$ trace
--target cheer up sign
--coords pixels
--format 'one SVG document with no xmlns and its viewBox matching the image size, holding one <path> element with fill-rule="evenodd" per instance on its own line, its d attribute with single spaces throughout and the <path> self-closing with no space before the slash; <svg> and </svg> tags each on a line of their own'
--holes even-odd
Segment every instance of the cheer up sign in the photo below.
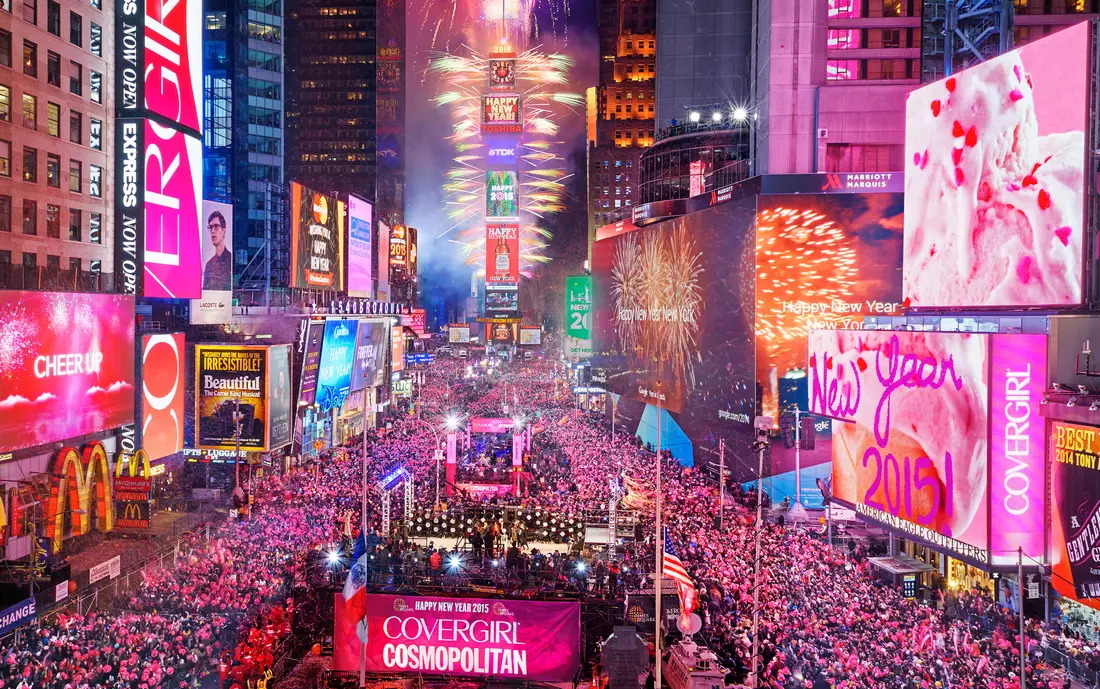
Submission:
<svg viewBox="0 0 1100 689">
<path fill-rule="evenodd" d="M 808 362 L 810 413 L 833 418 L 833 497 L 854 507 L 860 515 L 978 564 L 1015 564 L 1019 547 L 1028 556 L 1043 559 L 1045 499 L 1044 436 L 1039 406 L 1046 383 L 1046 336 L 968 333 L 819 330 L 810 332 Z"/>
</svg>

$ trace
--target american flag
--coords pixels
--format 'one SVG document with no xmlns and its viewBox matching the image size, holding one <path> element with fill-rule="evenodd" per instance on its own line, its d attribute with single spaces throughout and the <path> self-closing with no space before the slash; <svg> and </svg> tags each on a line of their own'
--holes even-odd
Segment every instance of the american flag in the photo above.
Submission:
<svg viewBox="0 0 1100 689">
<path fill-rule="evenodd" d="M 681 606 L 681 614 L 686 614 L 692 612 L 698 607 L 697 592 L 695 585 L 686 570 L 682 562 L 676 554 L 674 546 L 666 530 L 665 536 L 662 568 L 664 575 L 673 579 L 676 583 Z"/>
</svg>

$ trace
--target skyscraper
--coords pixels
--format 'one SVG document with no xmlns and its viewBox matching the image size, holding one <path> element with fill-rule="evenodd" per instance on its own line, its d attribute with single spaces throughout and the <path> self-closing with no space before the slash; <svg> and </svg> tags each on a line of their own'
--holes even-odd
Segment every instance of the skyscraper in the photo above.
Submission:
<svg viewBox="0 0 1100 689">
<path fill-rule="evenodd" d="M 629 216 L 637 198 L 639 161 L 642 151 L 653 143 L 654 136 L 656 53 L 656 0 L 598 0 L 598 25 L 600 52 L 599 85 L 591 96 L 589 138 L 589 222 L 590 234 L 594 228 Z"/>
<path fill-rule="evenodd" d="M 266 288 L 269 249 L 272 285 L 285 287 L 288 261 L 284 207 L 284 82 L 283 77 L 285 29 L 282 0 L 208 0 L 205 4 L 203 85 L 205 105 L 204 124 L 204 198 L 234 204 L 233 245 L 235 284 L 241 290 Z"/>
</svg>

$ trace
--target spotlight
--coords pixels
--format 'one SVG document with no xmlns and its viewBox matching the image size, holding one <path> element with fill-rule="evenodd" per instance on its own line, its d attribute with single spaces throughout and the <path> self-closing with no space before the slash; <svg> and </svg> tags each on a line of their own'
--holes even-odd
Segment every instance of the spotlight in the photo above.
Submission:
<svg viewBox="0 0 1100 689">
<path fill-rule="evenodd" d="M 341 561 L 341 554 L 339 550 L 331 550 L 326 553 L 326 557 L 327 561 L 330 566 L 334 566 L 338 565 Z"/>
<path fill-rule="evenodd" d="M 696 123 L 700 121 L 700 113 L 696 111 L 689 112 L 689 119 L 691 123 Z"/>
<path fill-rule="evenodd" d="M 461 568 L 462 561 L 460 557 L 456 555 L 449 558 L 448 564 L 450 569 L 457 570 Z"/>
<path fill-rule="evenodd" d="M 446 427 L 449 431 L 453 431 L 457 430 L 459 423 L 458 417 L 451 415 L 446 418 L 445 423 Z"/>
<path fill-rule="evenodd" d="M 717 112 L 712 113 L 712 121 L 716 122 L 720 122 L 722 120 L 722 116 L 721 113 L 716 111 Z"/>
<path fill-rule="evenodd" d="M 576 565 L 576 571 L 581 574 L 585 573 L 587 568 L 585 563 L 582 561 L 578 561 Z"/>
<path fill-rule="evenodd" d="M 1070 397 L 1068 401 L 1067 402 L 1067 406 L 1070 407 L 1075 407 L 1077 403 L 1077 398 L 1075 397 Z"/>
<path fill-rule="evenodd" d="M 739 107 L 734 109 L 733 114 L 733 118 L 738 122 L 742 122 L 746 120 L 748 116 L 747 110 L 743 107 Z"/>
<path fill-rule="evenodd" d="M 493 559 L 492 562 L 492 567 L 496 568 L 497 567 L 499 566 L 499 560 L 497 559 Z"/>
</svg>

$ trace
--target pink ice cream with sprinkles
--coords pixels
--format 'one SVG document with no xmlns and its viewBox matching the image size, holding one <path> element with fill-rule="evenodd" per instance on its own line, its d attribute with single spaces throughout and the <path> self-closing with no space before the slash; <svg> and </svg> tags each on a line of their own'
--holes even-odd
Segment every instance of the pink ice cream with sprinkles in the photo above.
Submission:
<svg viewBox="0 0 1100 689">
<path fill-rule="evenodd" d="M 1086 195 L 1085 160 L 1089 26 L 1083 23 L 912 92 L 907 101 L 903 292 L 912 307 L 1050 306 L 1079 304 L 1082 299 L 1082 259 Z"/>
</svg>

